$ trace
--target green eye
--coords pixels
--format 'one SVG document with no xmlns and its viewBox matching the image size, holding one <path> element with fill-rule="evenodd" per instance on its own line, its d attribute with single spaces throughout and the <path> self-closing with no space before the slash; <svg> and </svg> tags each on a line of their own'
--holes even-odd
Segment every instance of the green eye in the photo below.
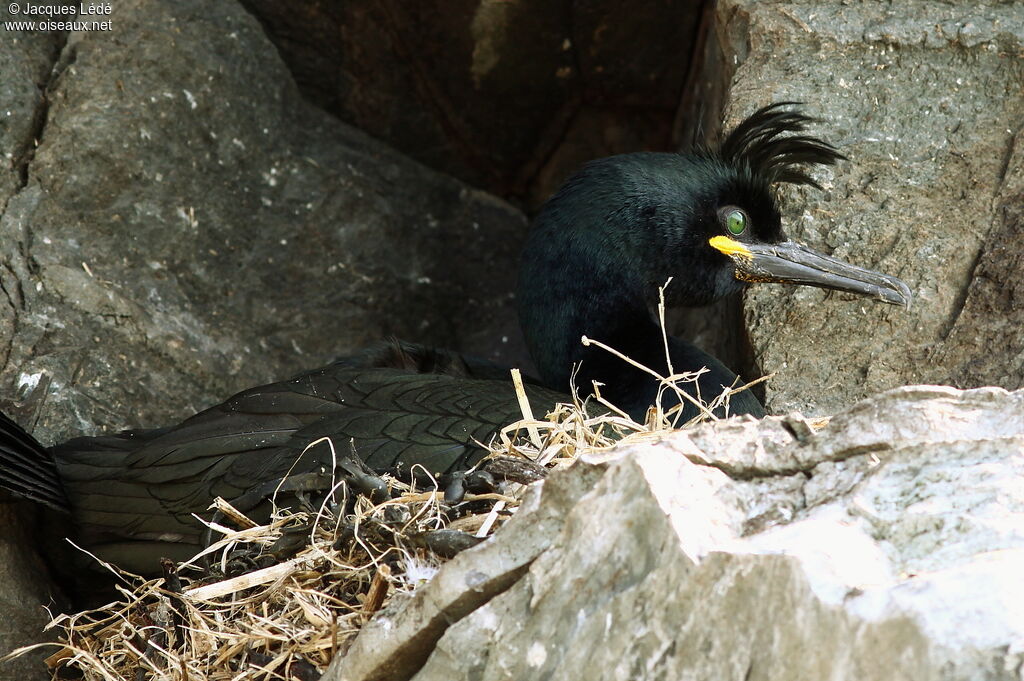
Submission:
<svg viewBox="0 0 1024 681">
<path fill-rule="evenodd" d="M 746 216 L 743 211 L 737 209 L 729 212 L 726 216 L 726 226 L 729 232 L 734 235 L 739 235 L 743 233 L 746 227 Z"/>
</svg>

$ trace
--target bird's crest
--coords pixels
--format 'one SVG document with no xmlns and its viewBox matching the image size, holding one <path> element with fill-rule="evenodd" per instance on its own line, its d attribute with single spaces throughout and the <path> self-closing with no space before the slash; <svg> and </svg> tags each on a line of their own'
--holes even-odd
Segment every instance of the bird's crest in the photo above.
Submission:
<svg viewBox="0 0 1024 681">
<path fill-rule="evenodd" d="M 845 157 L 833 146 L 817 138 L 801 134 L 814 119 L 796 110 L 785 108 L 799 106 L 800 102 L 777 102 L 759 109 L 743 121 L 727 135 L 716 153 L 723 161 L 749 171 L 753 176 L 770 184 L 779 183 L 803 184 L 821 188 L 800 165 L 808 164 L 830 165 Z"/>
</svg>

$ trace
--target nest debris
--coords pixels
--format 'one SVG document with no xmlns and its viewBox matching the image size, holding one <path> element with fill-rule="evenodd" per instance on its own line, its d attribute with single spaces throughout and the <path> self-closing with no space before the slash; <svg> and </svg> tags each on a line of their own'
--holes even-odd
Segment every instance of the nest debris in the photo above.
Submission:
<svg viewBox="0 0 1024 681">
<path fill-rule="evenodd" d="M 666 412 L 656 405 L 643 425 L 596 397 L 612 413 L 594 417 L 581 402 L 559 405 L 544 421 L 533 418 L 519 376 L 512 375 L 524 407 L 524 419 L 503 429 L 489 446 L 490 453 L 483 463 L 498 473 L 513 471 L 521 483 L 506 483 L 499 493 L 467 494 L 458 504 L 447 504 L 436 480 L 426 487 L 385 476 L 392 498 L 376 503 L 361 495 L 335 504 L 275 509 L 268 523 L 261 526 L 219 498 L 213 506 L 237 528 L 203 520 L 219 539 L 190 561 L 179 565 L 165 559 L 163 578 L 147 580 L 107 566 L 119 576 L 118 599 L 98 609 L 55 616 L 46 628 L 56 632 L 58 642 L 32 645 L 12 652 L 8 658 L 51 645 L 59 649 L 45 660 L 56 679 L 77 678 L 95 681 L 232 681 L 243 678 L 255 680 L 316 681 L 335 655 L 344 654 L 364 622 L 394 599 L 410 593 L 434 576 L 443 560 L 489 536 L 517 510 L 530 480 L 542 478 L 547 470 L 568 466 L 583 453 L 603 450 L 625 440 L 652 440 L 679 426 L 679 409 Z M 716 418 L 711 412 L 754 383 L 726 391 L 706 405 L 695 421 Z M 660 378 L 665 388 L 680 393 L 680 382 L 696 380 L 697 373 Z M 203 563 L 211 570 L 194 569 Z"/>
</svg>

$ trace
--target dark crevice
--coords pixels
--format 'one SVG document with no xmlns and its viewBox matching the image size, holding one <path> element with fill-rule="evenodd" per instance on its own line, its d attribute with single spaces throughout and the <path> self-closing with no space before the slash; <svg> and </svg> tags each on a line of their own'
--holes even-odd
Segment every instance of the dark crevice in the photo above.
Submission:
<svg viewBox="0 0 1024 681">
<path fill-rule="evenodd" d="M 397 8 L 403 5 L 393 5 L 389 0 L 379 5 L 386 19 L 386 26 L 393 39 L 397 51 L 409 64 L 417 85 L 423 96 L 424 104 L 434 110 L 447 139 L 459 150 L 459 154 L 473 169 L 490 182 L 498 181 L 491 166 L 490 159 L 473 144 L 453 104 L 437 85 L 429 72 L 418 50 L 411 46 L 402 33 L 401 23 L 397 18 Z"/>
<path fill-rule="evenodd" d="M 381 666 L 362 677 L 368 681 L 405 681 L 413 677 L 421 670 L 435 650 L 438 642 L 449 628 L 498 596 L 512 588 L 528 571 L 533 561 L 531 560 L 523 564 L 467 591 L 459 599 L 438 611 L 420 631 L 405 642 L 401 650 L 383 660 Z"/>
<path fill-rule="evenodd" d="M 957 293 L 953 305 L 953 309 L 949 319 L 945 322 L 941 331 L 941 335 L 942 341 L 946 341 L 953 331 L 959 319 L 963 312 L 975 278 L 975 273 L 986 252 L 983 245 L 976 254 L 970 266 L 964 283 L 961 289 Z"/>
<path fill-rule="evenodd" d="M 528 187 L 536 186 L 539 176 L 556 155 L 567 138 L 573 122 L 578 116 L 583 107 L 583 101 L 579 98 L 574 98 L 563 106 L 558 117 L 550 122 L 522 175 L 508 200 L 518 195 L 520 207 L 525 203 L 524 197 L 529 193 Z"/>
<path fill-rule="evenodd" d="M 977 269 L 987 253 L 986 246 L 993 243 L 998 244 L 991 238 L 998 230 L 999 213 L 997 210 L 993 216 L 992 224 L 986 237 L 971 263 L 963 285 L 957 292 L 949 319 L 944 323 L 940 331 L 941 342 L 947 341 L 954 330 L 964 310 L 976 276 Z M 1008 143 L 1002 157 L 993 194 L 993 201 L 997 202 L 1003 190 L 1021 131 L 1024 127 L 1018 126 L 1010 135 Z"/>
<path fill-rule="evenodd" d="M 986 255 L 986 246 L 994 241 L 991 238 L 986 238 L 976 254 L 970 266 L 963 286 L 957 293 L 950 318 L 945 322 L 941 330 L 941 338 L 943 342 L 948 340 L 964 310 L 975 278 L 977 269 Z M 998 201 L 999 197 L 1002 192 L 1021 130 L 1019 126 L 1011 135 L 1002 159 L 993 197 L 993 201 Z M 998 210 L 993 217 L 993 224 L 989 231 L 989 237 L 996 233 L 998 226 Z"/>
<path fill-rule="evenodd" d="M 23 189 L 28 185 L 29 177 L 29 164 L 34 158 L 35 150 L 48 117 L 48 110 L 49 106 L 45 88 L 40 88 L 39 103 L 36 108 L 33 116 L 32 125 L 22 151 L 14 160 L 14 165 L 18 178 L 15 194 Z"/>
<path fill-rule="evenodd" d="M 798 475 L 813 476 L 814 469 L 823 462 L 838 463 L 858 457 L 870 455 L 877 455 L 895 449 L 891 443 L 879 442 L 865 445 L 856 446 L 838 451 L 820 460 L 800 465 L 788 466 L 781 466 L 777 468 L 761 468 L 754 466 L 745 465 L 741 462 L 720 461 L 710 460 L 698 455 L 685 455 L 692 463 L 699 466 L 717 469 L 734 481 L 750 481 Z M 800 446 L 795 439 L 791 446 Z"/>
<path fill-rule="evenodd" d="M 63 32 L 55 35 L 57 39 L 51 55 L 51 67 L 44 81 L 37 85 L 39 92 L 39 102 L 34 112 L 31 129 L 22 152 L 19 157 L 15 159 L 14 165 L 18 174 L 18 185 L 14 194 L 28 186 L 30 165 L 34 159 L 36 149 L 43 139 L 49 118 L 51 86 L 68 65 L 73 62 L 73 58 L 68 60 L 64 53 L 68 42 L 68 32 Z"/>
<path fill-rule="evenodd" d="M 1002 159 L 997 181 L 995 194 L 996 198 L 1001 192 L 1004 185 L 1009 168 L 1016 146 L 1016 144 L 1022 128 L 1018 127 L 1011 135 Z"/>
<path fill-rule="evenodd" d="M 722 54 L 715 33 L 715 0 L 705 0 L 700 11 L 700 18 L 694 28 L 690 51 L 689 66 L 680 92 L 672 129 L 672 146 L 687 153 L 696 145 L 711 142 L 718 133 L 725 101 L 724 92 L 716 89 L 723 85 L 717 82 L 720 69 L 717 61 Z M 704 83 L 709 83 L 711 91 L 707 92 Z"/>
<path fill-rule="evenodd" d="M 30 129 L 21 151 L 12 162 L 12 167 L 16 174 L 17 180 L 14 190 L 0 208 L 0 216 L 5 215 L 12 199 L 28 186 L 30 179 L 30 166 L 35 157 L 35 152 L 45 133 L 50 111 L 50 94 L 52 85 L 63 70 L 61 66 L 65 58 L 64 53 L 68 42 L 69 32 L 55 33 L 55 40 L 50 55 L 48 72 L 42 82 L 36 84 L 38 92 L 38 99 L 34 110 Z M 4 282 L 4 278 L 0 277 L 0 288 L 11 311 L 11 319 L 12 329 L 1 350 L 0 375 L 8 370 L 14 351 L 14 344 L 19 332 L 20 311 L 25 308 L 25 299 L 20 279 L 8 263 L 4 263 L 3 268 L 10 275 L 16 289 L 13 293 Z M 27 249 L 23 241 L 20 245 L 31 272 L 35 261 L 26 253 Z"/>
<path fill-rule="evenodd" d="M 537 185 L 538 177 L 553 159 L 564 144 L 575 120 L 584 106 L 585 100 L 583 96 L 571 97 L 559 110 L 558 115 L 547 124 L 527 162 L 505 198 L 509 200 L 516 199 L 517 206 L 524 207 L 531 188 Z M 564 33 L 568 36 L 570 45 L 569 54 L 574 77 L 582 86 L 582 91 L 586 90 L 583 65 L 579 52 L 574 9 L 573 3 L 568 3 L 564 20 Z"/>
<path fill-rule="evenodd" d="M 11 310 L 11 323 L 13 328 L 6 340 L 0 353 L 2 356 L 2 361 L 0 361 L 0 375 L 3 375 L 9 367 L 12 354 L 14 350 L 14 340 L 18 334 L 19 319 L 18 308 L 13 298 L 4 283 L 2 278 L 0 278 L 0 291 L 2 291 Z"/>
<path fill-rule="evenodd" d="M 736 307 L 738 314 L 733 321 L 737 329 L 736 364 L 737 372 L 749 382 L 767 374 L 758 360 L 752 343 L 749 331 L 745 323 L 744 306 L 742 298 Z M 761 403 L 765 405 L 767 393 L 767 382 L 762 382 L 749 388 Z"/>
<path fill-rule="evenodd" d="M 727 70 L 718 39 L 716 4 L 714 0 L 705 0 L 694 34 L 688 69 L 673 124 L 673 144 L 682 151 L 690 151 L 694 147 L 713 144 L 719 136 L 727 95 Z M 709 351 L 747 381 L 761 377 L 763 373 L 756 358 L 745 323 L 743 296 L 722 300 L 714 305 L 683 315 L 683 324 L 674 332 Z M 760 402 L 764 402 L 766 391 L 765 384 L 761 383 L 751 389 Z"/>
</svg>

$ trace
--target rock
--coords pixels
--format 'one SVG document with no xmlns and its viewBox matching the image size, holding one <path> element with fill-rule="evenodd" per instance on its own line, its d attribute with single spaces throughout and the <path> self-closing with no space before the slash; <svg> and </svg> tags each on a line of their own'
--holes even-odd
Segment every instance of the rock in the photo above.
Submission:
<svg viewBox="0 0 1024 681">
<path fill-rule="evenodd" d="M 779 414 L 796 408 L 809 414 L 832 414 L 868 394 L 908 383 L 954 383 L 962 387 L 996 384 L 1012 390 L 1024 385 L 1024 338 L 1019 334 L 1022 248 L 1019 206 L 1024 187 L 1019 125 L 1024 118 L 1024 18 L 1014 4 L 966 5 L 911 2 L 892 7 L 874 4 L 728 0 L 718 4 L 720 39 L 733 75 L 729 119 L 734 123 L 760 105 L 779 100 L 804 101 L 808 112 L 822 120 L 813 131 L 836 144 L 849 160 L 816 174 L 826 192 L 803 188 L 785 190 L 786 228 L 790 236 L 849 261 L 904 278 L 916 296 L 909 311 L 822 290 L 761 286 L 747 296 L 746 316 L 755 357 L 765 372 L 779 372 L 767 387 L 767 408 Z"/>
<path fill-rule="evenodd" d="M 942 369 L 937 375 L 956 386 L 997 385 L 1013 388 L 1024 385 L 1024 339 L 1019 332 L 1024 325 L 1024 250 L 1024 171 L 1023 151 L 1018 132 L 1013 141 L 1012 154 L 1007 158 L 998 199 L 994 205 L 993 226 L 982 252 L 976 261 L 962 306 L 955 318 L 944 342 L 933 349 L 927 360 Z"/>
<path fill-rule="evenodd" d="M 3 160 L 0 170 L 0 216 L 23 183 L 46 107 L 40 84 L 45 82 L 64 41 L 64 37 L 52 32 L 4 29 L 4 41 L 0 48 L 0 103 L 0 156 Z M 49 617 L 43 606 L 55 600 L 45 579 L 46 570 L 32 550 L 26 521 L 14 504 L 0 504 L 0 612 L 4 613 L 0 626 L 0 656 L 20 646 L 37 642 Z M 50 651 L 43 650 L 2 664 L 3 676 L 28 681 L 42 681 L 51 678 L 41 661 Z M 19 19 L 9 13 L 9 4 L 0 7 L 0 22 Z"/>
<path fill-rule="evenodd" d="M 1024 657 L 1020 571 L 1024 566 L 1024 391 L 911 387 L 876 395 L 835 417 L 827 429 L 797 438 L 787 417 L 726 421 L 667 436 L 660 443 L 626 445 L 550 477 L 526 509 L 485 544 L 462 553 L 407 602 L 378 617 L 324 676 L 325 681 L 384 679 L 648 679 L 683 678 L 930 680 L 1016 679 Z M 521 555 L 540 552 L 501 594 L 473 590 L 474 556 Z M 461 598 L 449 588 L 458 584 L 472 607 L 424 641 L 421 624 Z M 407 668 L 394 668 L 407 646 L 423 645 Z M 522 532 L 533 517 L 545 519 L 537 533 Z M 545 545 L 536 535 L 553 531 Z"/>
<path fill-rule="evenodd" d="M 16 504 L 2 503 L 0 510 L 0 610 L 4 615 L 0 620 L 0 658 L 19 647 L 36 643 L 44 636 L 43 629 L 50 620 L 50 613 L 46 610 L 62 603 L 62 596 L 52 590 L 46 579 L 47 569 L 33 547 L 34 538 L 30 529 L 31 523 L 27 514 L 22 514 Z M 44 647 L 20 657 L 0 663 L 3 677 L 23 681 L 47 681 L 52 678 L 42 661 L 57 649 Z"/>
<path fill-rule="evenodd" d="M 703 2 L 658 0 L 637 3 L 516 0 L 389 2 L 366 0 L 336 4 L 305 0 L 285 4 L 268 0 L 242 0 L 262 22 L 289 65 L 305 95 L 325 109 L 421 161 L 502 196 L 516 196 L 536 206 L 585 160 L 627 151 L 673 148 L 673 122 L 688 75 L 692 45 Z"/>
<path fill-rule="evenodd" d="M 488 542 L 461 553 L 447 564 L 457 567 L 444 569 L 410 598 L 396 598 L 362 629 L 345 656 L 339 656 L 323 677 L 323 681 L 354 678 L 387 680 L 408 678 L 418 670 L 432 653 L 437 642 L 451 623 L 462 619 L 514 584 L 542 552 L 550 548 L 564 521 L 558 514 L 560 510 L 576 503 L 598 479 L 602 470 L 599 466 L 570 475 L 554 473 L 545 483 L 545 506 L 539 503 L 539 484 L 535 484 L 513 518 L 503 527 L 503 542 Z"/>
<path fill-rule="evenodd" d="M 66 34 L 5 31 L 0 47 L 0 155 L 0 396 L 0 409 L 48 443 L 103 430 L 166 425 L 247 387 L 309 369 L 390 334 L 512 361 L 523 356 L 511 296 L 525 217 L 506 204 L 418 164 L 306 104 L 258 23 L 234 2 L 127 0 L 114 7 L 113 31 Z M 0 550 L 1 654 L 39 637 L 49 590 L 27 546 L 10 540 Z M 31 668 L 38 679 L 45 671 L 35 659 L 5 665 L 3 677 Z M 5 523 L 4 537 L 17 536 L 16 523 Z"/>
<path fill-rule="evenodd" d="M 24 124 L 5 128 L 4 150 L 31 149 L 31 136 L 39 137 L 0 219 L 0 338 L 4 410 L 48 442 L 101 429 L 164 425 L 254 384 L 281 379 L 390 335 L 515 361 L 522 355 L 511 297 L 524 216 L 504 203 L 418 165 L 303 102 L 276 51 L 254 19 L 231 2 L 206 9 L 201 3 L 134 0 L 117 6 L 116 41 L 100 31 L 72 35 L 50 71 L 39 63 L 54 47 L 40 37 L 34 58 L 19 45 L 0 48 L 6 62 L 24 64 L 3 87 L 23 93 L 21 107 L 45 118 L 35 131 Z M 40 76 L 45 83 L 46 105 L 33 92 Z"/>
<path fill-rule="evenodd" d="M 64 42 L 64 37 L 53 32 L 18 30 L 4 28 L 5 43 L 0 52 L 0 70 L 5 76 L 0 82 L 0 101 L 4 102 L 0 114 L 0 155 L 4 161 L 0 169 L 0 209 L 4 206 L 24 181 L 24 175 L 45 109 L 45 101 L 39 85 L 45 82 L 60 49 Z M 0 21 L 15 20 L 19 17 L 10 14 L 9 5 L 4 5 L 0 10 Z"/>
</svg>

